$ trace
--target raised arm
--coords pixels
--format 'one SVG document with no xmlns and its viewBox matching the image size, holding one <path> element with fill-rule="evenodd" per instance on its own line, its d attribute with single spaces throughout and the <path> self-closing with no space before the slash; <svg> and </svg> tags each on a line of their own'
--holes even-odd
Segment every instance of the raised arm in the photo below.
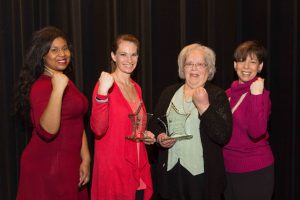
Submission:
<svg viewBox="0 0 300 200">
<path fill-rule="evenodd" d="M 267 126 L 271 108 L 271 103 L 269 95 L 269 91 L 265 90 L 264 89 L 264 79 L 260 78 L 259 77 L 256 81 L 251 84 L 250 89 L 251 94 L 249 96 L 249 100 L 250 104 L 249 109 L 249 116 L 248 133 L 251 138 L 257 139 L 263 137 L 267 132 Z"/>
<path fill-rule="evenodd" d="M 39 81 L 32 86 L 30 94 L 31 116 L 32 121 L 33 125 L 39 136 L 45 140 L 51 140 L 55 137 L 58 132 L 60 127 L 61 113 L 62 100 L 64 91 L 68 83 L 68 79 L 65 75 L 61 74 L 56 74 L 51 78 L 51 82 L 45 79 Z"/>
<path fill-rule="evenodd" d="M 112 76 L 108 73 L 106 72 L 102 72 L 100 76 L 99 80 L 95 86 L 92 98 L 92 110 L 91 114 L 90 121 L 91 128 L 96 135 L 102 137 L 106 132 L 108 128 L 109 112 L 109 105 L 108 92 L 111 87 L 113 84 L 114 80 Z"/>
<path fill-rule="evenodd" d="M 232 116 L 230 106 L 226 95 L 224 91 L 220 90 L 216 90 L 214 94 L 210 95 L 209 105 L 204 112 L 200 115 L 201 125 L 200 124 L 201 130 L 202 130 L 206 131 L 205 132 L 209 137 L 212 140 L 216 143 L 223 145 L 227 143 L 230 140 L 232 128 Z"/>
<path fill-rule="evenodd" d="M 51 78 L 52 88 L 53 88 L 50 96 L 49 101 L 44 111 L 41 116 L 40 121 L 41 127 L 49 133 L 52 134 L 56 134 L 60 128 L 61 114 L 62 100 L 65 89 L 67 87 L 68 81 L 69 80 L 67 76 L 61 73 L 54 73 Z"/>
</svg>

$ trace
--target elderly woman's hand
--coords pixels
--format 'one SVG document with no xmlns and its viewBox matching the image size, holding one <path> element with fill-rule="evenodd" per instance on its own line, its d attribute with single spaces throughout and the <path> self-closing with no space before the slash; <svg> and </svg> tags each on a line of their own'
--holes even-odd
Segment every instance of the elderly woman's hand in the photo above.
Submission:
<svg viewBox="0 0 300 200">
<path fill-rule="evenodd" d="M 202 87 L 199 87 L 195 89 L 193 95 L 193 101 L 198 110 L 201 116 L 205 111 L 206 111 L 210 104 L 209 103 L 208 95 L 206 90 Z"/>
<path fill-rule="evenodd" d="M 145 139 L 143 141 L 145 144 L 150 145 L 155 143 L 156 142 L 155 135 L 151 132 L 149 131 L 145 131 L 144 136 Z"/>
<path fill-rule="evenodd" d="M 157 140 L 160 145 L 165 148 L 170 148 L 176 143 L 176 139 L 172 139 L 169 137 L 164 133 L 160 133 L 157 137 Z"/>
</svg>

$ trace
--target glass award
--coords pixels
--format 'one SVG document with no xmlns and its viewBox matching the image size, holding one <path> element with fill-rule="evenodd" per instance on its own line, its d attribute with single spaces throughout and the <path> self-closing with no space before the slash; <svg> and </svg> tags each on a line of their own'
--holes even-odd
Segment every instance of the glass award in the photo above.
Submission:
<svg viewBox="0 0 300 200">
<path fill-rule="evenodd" d="M 192 139 L 193 135 L 187 133 L 186 130 L 186 122 L 189 117 L 192 114 L 190 113 L 183 113 L 179 112 L 179 111 L 171 101 L 171 103 L 170 108 L 166 115 L 160 118 L 157 118 L 162 124 L 164 126 L 165 130 L 165 132 L 169 138 L 163 140 L 175 139 L 178 140 Z"/>
<path fill-rule="evenodd" d="M 147 129 L 147 125 L 150 119 L 153 115 L 153 114 L 142 112 L 142 101 L 135 112 L 128 115 L 129 119 L 130 117 L 132 128 L 132 132 L 130 136 L 125 136 L 126 139 L 133 140 L 146 140 L 151 138 L 145 136 L 145 133 Z"/>
</svg>

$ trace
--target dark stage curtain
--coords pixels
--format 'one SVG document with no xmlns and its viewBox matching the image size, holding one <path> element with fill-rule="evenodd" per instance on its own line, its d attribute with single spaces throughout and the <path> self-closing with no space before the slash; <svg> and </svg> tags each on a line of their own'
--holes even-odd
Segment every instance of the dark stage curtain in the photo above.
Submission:
<svg viewBox="0 0 300 200">
<path fill-rule="evenodd" d="M 268 50 L 268 59 L 265 65 L 262 75 L 266 80 L 266 87 L 271 91 L 272 113 L 269 126 L 271 143 L 275 157 L 275 173 L 276 178 L 274 200 L 296 199 L 300 195 L 295 187 L 297 178 L 296 173 L 299 166 L 296 155 L 296 145 L 299 140 L 296 134 L 299 130 L 299 107 L 296 102 L 300 102 L 299 64 L 300 60 L 299 4 L 297 0 L 274 1 L 268 0 L 264 1 L 256 0 L 249 1 L 231 0 L 224 1 L 210 0 L 42 0 L 0 0 L 0 103 L 1 109 L 0 158 L 0 199 L 7 200 L 15 199 L 18 181 L 20 156 L 30 137 L 30 133 L 27 128 L 22 126 L 19 120 L 11 116 L 12 98 L 26 48 L 33 32 L 45 26 L 50 25 L 56 26 L 66 32 L 72 41 L 73 51 L 74 81 L 81 91 L 90 99 L 94 85 L 101 71 L 109 71 L 111 41 L 119 33 L 131 33 L 137 36 L 141 42 L 141 49 L 138 67 L 133 77 L 141 86 L 148 111 L 152 112 L 161 91 L 166 86 L 179 81 L 177 73 L 177 57 L 180 50 L 184 45 L 195 42 L 199 42 L 208 46 L 215 50 L 217 57 L 217 73 L 213 82 L 225 89 L 229 87 L 232 81 L 236 79 L 232 57 L 234 49 L 240 42 L 251 39 L 258 40 L 264 44 Z M 89 128 L 89 113 L 86 115 L 86 126 L 91 150 L 93 154 L 93 136 Z"/>
</svg>

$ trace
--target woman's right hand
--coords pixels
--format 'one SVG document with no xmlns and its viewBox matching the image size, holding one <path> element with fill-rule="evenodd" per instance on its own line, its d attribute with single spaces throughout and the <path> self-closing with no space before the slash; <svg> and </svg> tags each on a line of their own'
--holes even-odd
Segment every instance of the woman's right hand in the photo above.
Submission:
<svg viewBox="0 0 300 200">
<path fill-rule="evenodd" d="M 103 71 L 100 76 L 99 80 L 99 84 L 98 93 L 100 95 L 107 95 L 107 94 L 109 90 L 113 84 L 114 83 L 114 79 L 112 75 L 109 73 Z"/>
<path fill-rule="evenodd" d="M 166 148 L 170 148 L 176 143 L 176 139 L 172 139 L 164 133 L 160 133 L 157 137 L 157 141 L 162 147 Z"/>
</svg>

